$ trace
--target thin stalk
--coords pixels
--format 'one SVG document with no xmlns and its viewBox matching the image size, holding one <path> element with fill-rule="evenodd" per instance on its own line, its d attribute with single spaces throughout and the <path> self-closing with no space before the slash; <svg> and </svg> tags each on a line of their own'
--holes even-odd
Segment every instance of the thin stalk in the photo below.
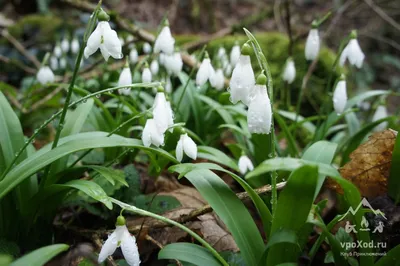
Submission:
<svg viewBox="0 0 400 266">
<path fill-rule="evenodd" d="M 125 203 L 110 197 L 110 201 L 116 204 L 122 208 L 126 211 L 129 211 L 142 216 L 147 216 L 159 220 L 177 227 L 184 231 L 190 235 L 203 245 L 206 249 L 207 248 L 222 265 L 227 266 L 229 265 L 211 245 L 203 239 L 197 234 L 188 228 L 181 224 L 175 221 L 169 219 L 160 215 L 155 214 L 151 212 L 147 211 Z"/>
<path fill-rule="evenodd" d="M 193 67 L 190 73 L 185 85 L 182 93 L 177 104 L 176 109 L 179 113 L 179 107 L 186 92 L 186 90 L 190 81 L 193 76 L 196 69 L 196 67 Z M 199 55 L 198 59 L 201 59 L 202 58 L 206 48 L 204 45 Z M 196 60 L 198 61 L 200 60 Z"/>
<path fill-rule="evenodd" d="M 62 113 L 62 111 L 58 111 L 58 112 L 54 114 L 42 124 L 39 128 L 34 130 L 34 134 L 26 141 L 25 142 L 23 147 L 19 150 L 14 158 L 7 168 L 6 168 L 1 177 L 0 180 L 2 180 L 11 169 L 12 167 L 21 155 L 23 152 L 29 145 L 38 135 L 44 128 Z M 117 87 L 110 88 L 103 90 L 90 94 L 87 95 L 71 103 L 68 107 L 69 108 L 73 107 L 82 102 L 86 101 L 90 98 L 97 96 L 95 95 L 100 95 L 103 93 L 109 92 L 127 87 L 134 88 L 142 87 L 145 88 L 150 88 L 160 86 L 161 83 L 157 82 L 152 82 L 154 83 L 139 83 L 130 85 L 126 85 Z"/>
</svg>

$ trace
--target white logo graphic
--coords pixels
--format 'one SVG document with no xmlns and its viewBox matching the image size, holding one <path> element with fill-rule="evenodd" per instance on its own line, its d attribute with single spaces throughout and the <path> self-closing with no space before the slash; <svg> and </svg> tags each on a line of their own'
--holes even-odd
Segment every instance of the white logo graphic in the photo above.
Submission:
<svg viewBox="0 0 400 266">
<path fill-rule="evenodd" d="M 370 204 L 366 198 L 365 199 L 364 197 L 355 210 L 350 206 L 350 207 L 347 212 L 343 215 L 339 221 L 343 220 L 346 216 L 350 213 L 354 215 L 359 211 L 361 207 L 365 207 L 370 209 L 375 216 L 379 215 L 380 216 L 387 220 L 387 219 L 384 213 L 380 210 L 379 209 L 375 210 Z M 362 220 L 360 226 L 360 231 L 370 231 L 369 224 L 366 218 L 363 215 Z M 357 231 L 355 227 L 356 226 L 349 223 L 351 222 L 347 221 L 346 220 L 345 231 L 348 233 L 357 233 Z M 376 226 L 372 232 L 372 233 L 376 233 L 377 232 L 382 233 L 384 225 L 382 221 L 379 221 L 378 225 Z"/>
</svg>

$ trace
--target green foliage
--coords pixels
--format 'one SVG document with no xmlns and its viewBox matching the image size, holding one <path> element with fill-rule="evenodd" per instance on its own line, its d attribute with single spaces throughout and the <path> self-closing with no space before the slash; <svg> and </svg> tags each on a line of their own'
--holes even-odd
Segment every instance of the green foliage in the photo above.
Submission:
<svg viewBox="0 0 400 266">
<path fill-rule="evenodd" d="M 55 256 L 69 248 L 69 246 L 65 244 L 54 244 L 56 245 L 52 245 L 40 248 L 27 254 L 13 262 L 12 262 L 10 266 L 16 266 L 37 265 L 43 265 L 50 260 Z"/>
</svg>

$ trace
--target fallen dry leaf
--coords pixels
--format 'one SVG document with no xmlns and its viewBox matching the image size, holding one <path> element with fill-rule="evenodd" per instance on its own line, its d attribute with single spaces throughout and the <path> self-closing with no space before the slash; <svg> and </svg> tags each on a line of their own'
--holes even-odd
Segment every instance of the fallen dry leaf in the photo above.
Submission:
<svg viewBox="0 0 400 266">
<path fill-rule="evenodd" d="M 387 193 L 387 181 L 389 176 L 391 160 L 397 133 L 396 131 L 389 129 L 384 131 L 375 133 L 369 137 L 368 141 L 362 144 L 354 151 L 350 155 L 351 162 L 349 162 L 339 169 L 341 175 L 346 179 L 350 181 L 357 186 L 360 192 L 363 197 L 369 197 L 373 198 Z M 328 188 L 334 189 L 339 193 L 343 193 L 342 189 L 337 183 L 330 179 L 329 179 L 327 183 Z"/>
</svg>

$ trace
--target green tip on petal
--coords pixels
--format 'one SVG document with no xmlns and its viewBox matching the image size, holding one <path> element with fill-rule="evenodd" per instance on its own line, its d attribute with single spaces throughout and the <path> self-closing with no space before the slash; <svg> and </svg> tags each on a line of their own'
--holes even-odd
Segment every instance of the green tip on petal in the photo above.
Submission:
<svg viewBox="0 0 400 266">
<path fill-rule="evenodd" d="M 121 215 L 119 217 L 118 215 L 116 222 L 116 226 L 123 226 L 127 223 L 126 222 L 125 218 Z"/>
<path fill-rule="evenodd" d="M 261 85 L 266 85 L 267 81 L 267 79 L 266 74 L 265 76 L 262 72 L 260 75 L 258 75 L 256 82 L 256 84 Z"/>
<path fill-rule="evenodd" d="M 350 38 L 352 39 L 356 39 L 357 37 L 357 30 L 352 30 L 350 34 Z"/>
<path fill-rule="evenodd" d="M 313 20 L 312 24 L 311 25 L 312 29 L 317 29 L 319 26 L 319 22 L 317 20 Z"/>
<path fill-rule="evenodd" d="M 125 66 L 123 67 L 127 68 L 131 67 L 129 65 L 129 56 L 126 56 L 126 59 Z"/>
<path fill-rule="evenodd" d="M 108 21 L 110 20 L 110 16 L 102 9 L 101 8 L 98 14 L 98 20 L 101 21 Z"/>
<path fill-rule="evenodd" d="M 241 49 L 241 53 L 242 55 L 246 55 L 248 56 L 252 54 L 252 49 L 250 45 L 249 45 L 247 41 L 245 44 L 244 43 Z"/>
<path fill-rule="evenodd" d="M 169 20 L 166 18 L 163 22 L 163 26 L 165 27 L 169 27 Z"/>
<path fill-rule="evenodd" d="M 157 92 L 164 92 L 164 87 L 161 85 L 157 87 Z"/>
<path fill-rule="evenodd" d="M 346 80 L 346 78 L 345 74 L 341 74 L 341 77 L 340 75 L 339 80 L 342 80 L 340 81 L 345 80 Z"/>
<path fill-rule="evenodd" d="M 209 55 L 207 51 L 205 51 L 204 58 L 205 59 L 209 59 Z"/>
<path fill-rule="evenodd" d="M 144 63 L 144 68 L 149 68 L 149 65 L 147 61 Z"/>
</svg>

